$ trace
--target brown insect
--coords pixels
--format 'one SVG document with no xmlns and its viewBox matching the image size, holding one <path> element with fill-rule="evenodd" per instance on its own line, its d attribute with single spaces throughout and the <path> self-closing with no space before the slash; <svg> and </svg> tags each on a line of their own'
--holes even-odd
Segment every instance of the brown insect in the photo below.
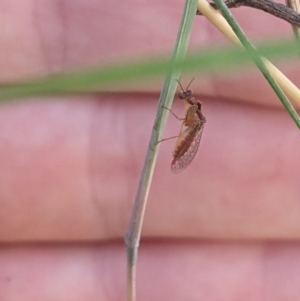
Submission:
<svg viewBox="0 0 300 301">
<path fill-rule="evenodd" d="M 192 80 L 186 89 L 183 88 L 179 81 L 178 82 L 181 88 L 181 92 L 178 93 L 179 98 L 183 100 L 186 114 L 185 113 L 185 118 L 178 118 L 170 109 L 170 111 L 178 120 L 183 120 L 179 135 L 176 142 L 173 153 L 173 160 L 171 164 L 171 168 L 172 172 L 177 173 L 181 172 L 184 169 L 191 163 L 195 156 L 199 147 L 200 142 L 204 126 L 206 119 L 203 115 L 201 110 L 202 106 L 201 102 L 195 101 L 192 90 L 189 87 L 193 80 Z"/>
</svg>

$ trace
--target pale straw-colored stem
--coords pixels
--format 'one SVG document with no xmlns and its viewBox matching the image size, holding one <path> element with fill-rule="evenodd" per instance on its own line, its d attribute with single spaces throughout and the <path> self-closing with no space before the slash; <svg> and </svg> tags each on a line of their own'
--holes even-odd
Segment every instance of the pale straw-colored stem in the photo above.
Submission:
<svg viewBox="0 0 300 301">
<path fill-rule="evenodd" d="M 291 8 L 299 14 L 300 13 L 300 9 L 299 0 L 285 0 L 286 6 L 290 7 Z M 294 25 L 292 25 L 292 27 L 294 34 L 296 40 L 298 44 L 299 47 L 300 45 L 300 30 L 298 26 Z"/>
<path fill-rule="evenodd" d="M 243 47 L 241 43 L 232 29 L 222 15 L 218 11 L 213 8 L 204 0 L 198 0 L 198 10 L 214 25 L 232 42 L 239 47 Z M 296 103 L 300 108 L 300 91 L 287 77 L 270 62 L 266 58 L 262 58 L 266 66 L 271 74 L 277 82 L 286 95 Z"/>
</svg>

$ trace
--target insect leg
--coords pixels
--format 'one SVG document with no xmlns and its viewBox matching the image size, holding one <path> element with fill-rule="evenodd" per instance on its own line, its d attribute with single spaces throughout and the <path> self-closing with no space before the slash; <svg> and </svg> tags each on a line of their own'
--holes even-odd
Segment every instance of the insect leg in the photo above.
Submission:
<svg viewBox="0 0 300 301">
<path fill-rule="evenodd" d="M 173 139 L 180 137 L 178 136 L 171 136 L 173 137 L 166 138 L 158 141 L 155 145 L 156 146 L 160 143 L 164 141 L 170 140 Z M 154 146 L 153 148 L 151 144 L 151 148 L 153 152 L 154 150 Z"/>
<path fill-rule="evenodd" d="M 163 139 L 158 141 L 156 144 L 157 145 L 162 142 L 168 140 L 177 138 L 180 136 L 171 136 L 173 137 L 165 138 Z"/>
<path fill-rule="evenodd" d="M 170 109 L 164 106 L 162 107 L 165 109 L 166 109 L 171 112 L 173 116 L 179 120 L 183 120 L 186 118 L 180 118 Z"/>
</svg>

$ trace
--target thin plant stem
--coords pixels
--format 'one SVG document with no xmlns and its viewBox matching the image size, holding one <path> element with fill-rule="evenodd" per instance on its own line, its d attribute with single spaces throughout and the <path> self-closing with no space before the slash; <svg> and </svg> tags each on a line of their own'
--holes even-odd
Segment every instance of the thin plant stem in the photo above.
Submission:
<svg viewBox="0 0 300 301">
<path fill-rule="evenodd" d="M 261 58 L 258 54 L 254 46 L 250 42 L 239 26 L 222 0 L 214 0 L 216 5 L 223 14 L 224 18 L 204 0 L 198 0 L 198 9 L 204 16 L 208 17 L 211 22 L 234 43 L 239 46 L 243 46 L 251 55 L 255 63 L 269 83 L 288 112 L 296 124 L 299 129 L 300 127 L 300 119 L 296 111 L 285 95 L 284 92 L 288 94 L 296 102 L 300 105 L 300 93 L 299 89 L 280 72 L 277 68 L 264 58 Z M 275 81 L 277 80 L 279 84 Z"/>
<path fill-rule="evenodd" d="M 149 192 L 159 148 L 159 144 L 157 144 L 162 134 L 166 124 L 167 117 L 170 112 L 163 107 L 170 107 L 172 103 L 176 90 L 177 84 L 176 80 L 180 77 L 180 69 L 174 67 L 176 62 L 181 60 L 185 57 L 189 41 L 193 21 L 196 13 L 197 5 L 197 0 L 186 0 L 185 6 L 183 14 L 171 60 L 174 65 L 168 70 L 159 100 L 157 112 L 147 153 L 145 160 L 131 217 L 127 231 L 125 235 L 125 241 L 127 249 L 127 284 L 128 288 L 127 301 L 136 301 L 136 268 L 138 249 L 145 210 Z"/>
<path fill-rule="evenodd" d="M 297 13 L 299 14 L 300 12 L 300 7 L 299 0 L 285 0 L 286 6 L 290 7 L 292 9 Z M 291 24 L 294 35 L 295 38 L 299 49 L 299 55 L 300 53 L 300 31 L 299 27 L 300 23 L 298 26 Z M 300 19 L 300 14 L 299 17 Z"/>
</svg>

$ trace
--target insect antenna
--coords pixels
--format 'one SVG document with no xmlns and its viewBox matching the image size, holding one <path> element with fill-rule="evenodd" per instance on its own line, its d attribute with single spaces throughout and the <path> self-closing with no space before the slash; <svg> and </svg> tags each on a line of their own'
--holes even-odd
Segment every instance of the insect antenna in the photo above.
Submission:
<svg viewBox="0 0 300 301">
<path fill-rule="evenodd" d="M 176 79 L 176 80 L 180 86 L 182 91 L 184 91 L 184 90 L 179 80 Z"/>
<path fill-rule="evenodd" d="M 190 82 L 187 87 L 186 89 L 187 91 L 189 87 L 194 80 L 196 78 L 194 77 Z"/>
<path fill-rule="evenodd" d="M 179 80 L 176 79 L 176 80 L 180 86 L 182 91 L 184 91 L 188 90 L 189 87 L 194 80 L 196 78 L 194 77 L 189 83 L 186 89 L 183 89 L 183 88 Z"/>
</svg>

